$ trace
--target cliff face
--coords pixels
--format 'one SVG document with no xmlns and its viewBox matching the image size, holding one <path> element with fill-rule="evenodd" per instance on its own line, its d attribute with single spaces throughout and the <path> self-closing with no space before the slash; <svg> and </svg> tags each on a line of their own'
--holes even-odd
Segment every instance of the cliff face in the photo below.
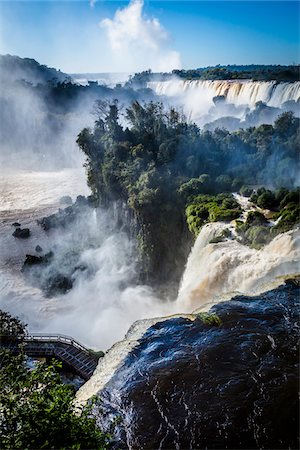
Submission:
<svg viewBox="0 0 300 450">
<path fill-rule="evenodd" d="M 103 427 L 115 421 L 116 448 L 146 449 L 163 448 L 297 448 L 298 416 L 297 398 L 298 376 L 298 356 L 297 339 L 299 328 L 299 288 L 295 282 L 288 282 L 283 286 L 255 297 L 239 296 L 216 305 L 210 311 L 210 316 L 196 317 L 194 321 L 187 317 L 170 318 L 153 324 L 136 343 L 118 366 L 110 380 L 98 394 L 99 404 L 94 411 Z"/>
</svg>

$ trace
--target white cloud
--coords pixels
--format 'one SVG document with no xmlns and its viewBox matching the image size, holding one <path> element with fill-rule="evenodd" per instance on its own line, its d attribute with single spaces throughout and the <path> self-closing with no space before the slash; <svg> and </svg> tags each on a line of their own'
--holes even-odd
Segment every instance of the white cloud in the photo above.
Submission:
<svg viewBox="0 0 300 450">
<path fill-rule="evenodd" d="M 147 18 L 143 13 L 144 0 L 131 0 L 128 6 L 117 10 L 112 20 L 107 18 L 100 22 L 100 26 L 104 29 L 111 48 L 112 53 L 114 70 L 131 72 L 144 70 L 150 68 L 154 71 L 169 71 L 173 69 L 181 68 L 181 61 L 180 54 L 176 51 L 170 48 L 170 40 L 169 35 L 157 18 Z"/>
</svg>

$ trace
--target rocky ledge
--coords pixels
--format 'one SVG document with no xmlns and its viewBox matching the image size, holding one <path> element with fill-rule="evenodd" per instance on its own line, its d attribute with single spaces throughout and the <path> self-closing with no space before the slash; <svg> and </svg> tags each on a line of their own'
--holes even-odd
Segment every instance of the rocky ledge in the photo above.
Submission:
<svg viewBox="0 0 300 450">
<path fill-rule="evenodd" d="M 161 321 L 150 327 L 125 357 L 103 389 L 97 394 L 98 400 L 94 412 L 101 426 L 108 429 L 113 423 L 115 440 L 114 447 L 120 449 L 167 449 L 208 448 L 219 449 L 298 448 L 298 381 L 299 369 L 298 346 L 299 320 L 299 284 L 289 280 L 285 285 L 255 297 L 239 296 L 216 305 L 209 312 L 198 315 L 193 319 L 176 317 Z"/>
</svg>

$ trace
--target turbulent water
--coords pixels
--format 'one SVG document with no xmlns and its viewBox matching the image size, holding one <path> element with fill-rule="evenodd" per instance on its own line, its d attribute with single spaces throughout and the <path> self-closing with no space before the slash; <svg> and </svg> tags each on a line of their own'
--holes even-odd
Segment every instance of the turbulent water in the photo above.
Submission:
<svg viewBox="0 0 300 450">
<path fill-rule="evenodd" d="M 261 101 L 270 106 L 279 108 L 286 102 L 292 101 L 299 102 L 300 98 L 300 82 L 289 82 L 277 83 L 274 81 L 262 81 L 218 80 L 214 81 L 208 80 L 183 80 L 175 78 L 171 80 L 159 82 L 149 82 L 148 85 L 157 95 L 166 97 L 178 102 L 184 106 L 184 112 L 194 120 L 199 120 L 201 125 L 200 116 L 207 114 L 214 105 L 213 98 L 217 96 L 224 96 L 228 103 L 233 105 L 236 109 L 227 109 L 220 115 L 230 115 L 236 117 L 243 118 L 248 107 L 253 108 L 257 102 Z M 214 113 L 214 119 L 219 116 Z M 213 117 L 209 117 L 211 121 Z"/>
<path fill-rule="evenodd" d="M 210 240 L 219 235 L 226 225 L 219 223 L 214 223 L 204 226 L 197 239 L 189 256 L 182 280 L 177 300 L 165 306 L 165 312 L 183 317 L 195 310 L 207 309 L 212 303 L 216 303 L 240 293 L 253 295 L 266 290 L 281 285 L 285 277 L 300 273 L 299 255 L 300 251 L 300 230 L 291 231 L 278 236 L 271 243 L 261 250 L 251 249 L 233 240 L 228 240 L 222 243 L 210 244 Z M 78 401 L 83 402 L 101 390 L 112 376 L 118 366 L 139 341 L 150 326 L 165 319 L 163 318 L 146 321 L 137 321 L 130 330 L 123 341 L 117 343 L 100 362 L 93 376 L 78 393 Z"/>
<path fill-rule="evenodd" d="M 95 211 L 91 209 L 83 218 L 67 228 L 44 232 L 36 222 L 40 217 L 56 212 L 60 206 L 59 200 L 63 195 L 70 195 L 74 200 L 78 194 L 88 194 L 84 171 L 72 170 L 66 170 L 59 172 L 8 172 L 2 175 L 0 181 L 1 206 L 0 211 L 0 307 L 18 317 L 28 324 L 29 332 L 44 332 L 68 334 L 90 347 L 104 350 L 123 337 L 132 323 L 139 319 L 167 314 L 168 306 L 156 299 L 149 287 L 134 285 L 136 257 L 133 244 L 124 233 L 115 233 L 112 226 L 114 219 L 113 211 Z M 55 256 L 55 263 L 58 269 L 66 264 L 74 252 L 79 254 L 78 264 L 88 269 L 79 274 L 74 282 L 72 290 L 65 295 L 57 295 L 52 298 L 46 298 L 41 290 L 31 286 L 21 272 L 22 267 L 26 254 L 41 255 L 35 252 L 36 245 L 43 247 L 43 254 L 53 249 Z M 17 239 L 12 236 L 14 229 L 11 224 L 17 221 L 24 227 L 29 227 L 31 232 L 30 239 Z"/>
<path fill-rule="evenodd" d="M 220 80 L 215 81 L 207 80 L 204 81 L 200 80 L 191 81 L 187 80 L 174 79 L 169 81 L 155 82 L 149 82 L 148 86 L 154 90 L 159 95 L 165 95 L 171 97 L 184 94 L 186 96 L 193 95 L 195 100 L 200 99 L 202 103 L 209 102 L 211 105 L 213 97 L 218 96 L 225 96 L 228 101 L 237 105 L 245 105 L 254 106 L 256 102 L 261 101 L 270 106 L 279 107 L 285 102 L 290 101 L 300 101 L 300 82 L 287 82 L 277 83 L 274 81 L 252 81 Z"/>
<path fill-rule="evenodd" d="M 278 236 L 269 244 L 260 250 L 251 249 L 235 240 L 228 240 L 222 243 L 214 244 L 209 244 L 210 240 L 219 235 L 224 228 L 224 224 L 215 223 L 204 226 L 199 235 L 190 254 L 182 280 L 177 301 L 183 311 L 190 311 L 212 301 L 217 301 L 224 297 L 238 292 L 247 293 L 261 292 L 272 285 L 280 282 L 285 275 L 300 273 L 299 257 L 300 253 L 300 230 L 291 231 Z"/>
<path fill-rule="evenodd" d="M 135 272 L 136 256 L 134 246 L 126 234 L 113 232 L 111 224 L 114 219 L 112 212 L 100 211 L 96 214 L 93 210 L 68 230 L 56 230 L 46 233 L 36 224 L 36 219 L 54 212 L 60 207 L 59 200 L 62 195 L 71 195 L 74 200 L 77 195 L 88 193 L 83 171 L 66 170 L 59 172 L 8 172 L 2 175 L 0 182 L 1 205 L 0 210 L 0 307 L 22 318 L 29 326 L 29 331 L 70 334 L 92 348 L 106 349 L 123 338 L 130 325 L 137 320 L 176 314 L 189 313 L 211 301 L 218 301 L 236 291 L 251 294 L 255 290 L 261 291 L 274 282 L 276 286 L 282 282 L 282 276 L 299 272 L 299 231 L 292 231 L 277 237 L 264 249 L 257 251 L 244 246 L 233 240 L 217 244 L 208 243 L 224 228 L 223 224 L 210 224 L 203 228 L 190 254 L 183 276 L 177 301 L 162 301 L 154 296 L 150 286 L 135 285 Z M 72 290 L 65 295 L 58 295 L 53 298 L 46 298 L 40 290 L 29 285 L 20 270 L 27 254 L 35 254 L 36 244 L 42 246 L 44 253 L 54 248 L 57 265 L 63 264 L 72 249 L 79 252 L 79 262 L 88 269 L 77 277 Z M 31 238 L 22 240 L 12 237 L 12 224 L 15 220 L 31 230 Z M 117 354 L 125 355 L 128 342 L 124 341 L 114 349 L 113 359 L 107 354 L 106 365 L 112 373 Z M 150 324 L 142 321 L 135 327 L 140 337 Z M 97 375 L 99 381 L 102 376 L 101 368 Z"/>
</svg>

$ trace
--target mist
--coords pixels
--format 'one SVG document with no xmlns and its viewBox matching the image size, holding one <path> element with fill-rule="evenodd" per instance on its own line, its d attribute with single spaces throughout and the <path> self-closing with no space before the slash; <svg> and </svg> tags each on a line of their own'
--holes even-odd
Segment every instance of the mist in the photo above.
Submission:
<svg viewBox="0 0 300 450">
<path fill-rule="evenodd" d="M 228 91 L 236 89 L 233 82 L 221 82 L 217 89 L 208 82 L 191 82 L 174 79 L 170 81 L 149 83 L 150 89 L 133 89 L 132 85 L 110 87 L 86 82 L 84 86 L 62 81 L 66 75 L 58 72 L 59 82 L 51 80 L 56 73 L 51 70 L 46 79 L 26 70 L 20 75 L 24 80 L 9 80 L 9 75 L 2 84 L 0 94 L 2 127 L 0 131 L 1 151 L 0 163 L 7 173 L 2 177 L 0 193 L 2 197 L 0 239 L 1 260 L 0 307 L 21 318 L 29 327 L 29 331 L 69 334 L 89 347 L 105 350 L 124 336 L 133 321 L 181 312 L 182 303 L 166 295 L 158 295 L 151 286 L 142 285 L 138 277 L 140 264 L 135 234 L 118 228 L 118 219 L 113 206 L 99 210 L 89 208 L 67 227 L 44 232 L 36 222 L 40 217 L 55 213 L 61 207 L 59 197 L 71 195 L 73 202 L 78 194 L 90 195 L 83 168 L 84 158 L 76 144 L 77 135 L 84 127 L 92 127 L 95 118 L 92 113 L 95 100 L 111 100 L 118 98 L 123 107 L 135 100 L 162 100 L 165 105 L 172 105 L 184 110 L 188 120 L 196 123 L 205 129 L 213 129 L 223 125 L 230 130 L 271 122 L 284 110 L 295 109 L 298 91 L 283 90 L 276 103 L 271 97 L 257 95 L 257 85 L 248 87 L 249 98 L 230 95 Z M 130 71 L 131 58 L 144 64 L 143 58 L 138 58 L 141 52 L 148 55 L 147 62 L 155 61 L 158 70 L 169 70 L 179 64 L 179 57 L 170 51 L 167 33 L 155 19 L 144 18 L 142 1 L 135 1 L 118 11 L 113 19 L 105 19 L 101 25 L 106 31 L 113 53 L 117 57 L 121 53 L 127 57 L 125 48 L 130 47 L 132 54 L 121 70 Z M 45 270 L 39 274 L 39 286 L 20 272 L 27 254 L 36 255 L 35 246 L 40 245 L 44 255 L 51 251 L 55 255 Z M 49 298 L 41 288 L 53 274 L 63 274 L 72 280 L 72 289 L 63 295 L 58 293 Z M 11 224 L 16 221 L 31 229 L 31 237 L 27 242 L 13 239 Z M 265 169 L 264 180 L 271 184 L 273 170 L 281 156 L 279 151 L 270 157 L 270 175 Z M 128 16 L 134 21 L 133 34 L 129 32 Z M 239 165 L 233 155 L 232 165 Z M 119 122 L 127 126 L 122 115 Z M 212 258 L 212 266 L 219 267 Z M 162 60 L 166 66 L 159 67 Z M 289 172 L 294 176 L 295 168 Z M 205 294 L 207 298 L 213 289 Z M 266 103 L 258 104 L 263 99 Z M 174 164 L 181 164 L 177 159 Z"/>
<path fill-rule="evenodd" d="M 300 97 L 300 82 L 288 83 L 278 83 L 265 81 L 237 80 L 184 80 L 174 75 L 166 81 L 150 81 L 147 85 L 161 98 L 163 102 L 182 109 L 189 120 L 206 129 L 225 128 L 231 131 L 263 124 L 273 124 L 275 120 L 282 112 L 291 111 L 298 117 L 300 117 L 299 101 Z"/>
<path fill-rule="evenodd" d="M 73 111 L 68 113 L 51 111 L 47 97 L 36 88 L 19 83 L 8 85 L 1 85 L 0 102 L 2 106 L 1 113 L 0 143 L 1 147 L 0 166 L 7 168 L 41 170 L 53 170 L 70 167 L 82 167 L 83 159 L 76 145 L 76 137 L 83 127 L 92 123 L 91 108 L 87 108 L 81 100 L 74 102 Z"/>
<path fill-rule="evenodd" d="M 48 232 L 42 231 L 40 226 L 32 223 L 32 216 L 26 224 L 31 228 L 32 236 L 28 242 L 16 242 L 3 228 L 0 237 L 0 245 L 3 251 L 0 285 L 0 308 L 20 317 L 29 327 L 29 332 L 54 333 L 68 334 L 90 348 L 106 350 L 115 342 L 122 339 L 130 326 L 135 320 L 164 315 L 172 311 L 171 302 L 158 299 L 151 287 L 139 283 L 137 277 L 138 256 L 135 242 L 124 232 L 117 231 L 117 218 L 114 209 L 103 210 L 88 208 L 83 210 L 77 219 L 65 229 L 53 229 Z M 37 286 L 31 283 L 30 278 L 20 273 L 26 254 L 35 254 L 34 249 L 37 243 L 41 246 L 45 255 L 51 250 L 55 256 L 45 270 L 39 272 L 39 285 L 43 285 L 51 275 L 58 273 L 72 276 L 73 288 L 64 295 L 57 294 L 50 298 Z M 20 209 L 17 214 L 18 220 L 23 219 Z"/>
</svg>

